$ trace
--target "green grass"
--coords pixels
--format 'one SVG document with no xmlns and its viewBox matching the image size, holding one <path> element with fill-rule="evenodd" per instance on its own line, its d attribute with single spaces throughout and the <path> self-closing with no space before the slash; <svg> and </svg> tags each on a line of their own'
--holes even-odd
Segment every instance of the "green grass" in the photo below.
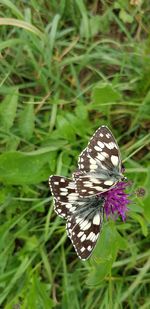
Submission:
<svg viewBox="0 0 150 309">
<path fill-rule="evenodd" d="M 150 257 L 148 230 L 150 221 L 149 192 L 150 179 L 149 158 L 150 97 L 149 22 L 149 7 L 147 1 L 141 1 L 141 6 L 131 6 L 128 1 L 85 1 L 81 0 L 39 1 L 6 1 L 0 1 L 1 13 L 1 40 L 0 44 L 1 70 L 0 93 L 1 97 L 0 114 L 0 137 L 1 141 L 0 168 L 1 189 L 0 193 L 1 211 L 0 238 L 0 307 L 8 309 L 24 308 L 31 309 L 69 308 L 76 309 L 119 309 L 123 308 L 140 309 L 149 308 Z M 102 124 L 107 125 L 113 132 L 118 141 L 126 169 L 126 175 L 133 183 L 129 190 L 132 201 L 126 222 L 105 220 L 102 235 L 93 254 L 89 261 L 83 262 L 78 259 L 71 244 L 66 235 L 65 222 L 54 214 L 52 198 L 48 186 L 48 178 L 52 173 L 69 177 L 76 168 L 78 155 L 83 150 L 94 131 Z M 146 194 L 141 197 L 136 193 L 140 188 L 144 188 Z"/>
</svg>

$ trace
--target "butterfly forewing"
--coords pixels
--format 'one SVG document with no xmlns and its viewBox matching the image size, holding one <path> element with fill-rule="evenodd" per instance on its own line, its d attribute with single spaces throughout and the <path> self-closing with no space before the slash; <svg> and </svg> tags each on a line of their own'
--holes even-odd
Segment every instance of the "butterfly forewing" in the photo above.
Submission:
<svg viewBox="0 0 150 309">
<path fill-rule="evenodd" d="M 110 171 L 115 169 L 119 172 L 121 172 L 121 161 L 119 149 L 114 137 L 113 136 L 110 130 L 105 126 L 101 126 L 95 133 L 90 140 L 88 144 L 87 150 L 90 156 L 95 160 L 101 164 L 102 164 L 104 170 L 108 170 Z"/>
<path fill-rule="evenodd" d="M 89 196 L 93 195 L 107 191 L 115 185 L 122 176 L 118 176 L 121 174 L 121 164 L 120 153 L 116 142 L 112 134 L 108 128 L 102 125 L 95 133 L 88 144 L 88 145 L 80 155 L 79 157 L 78 164 L 79 170 L 74 173 L 74 178 L 76 186 L 77 191 L 81 197 Z"/>
<path fill-rule="evenodd" d="M 78 167 L 80 171 L 87 172 L 93 172 L 97 171 L 99 167 L 99 163 L 89 155 L 88 148 L 85 148 L 80 155 L 78 161 Z"/>
</svg>

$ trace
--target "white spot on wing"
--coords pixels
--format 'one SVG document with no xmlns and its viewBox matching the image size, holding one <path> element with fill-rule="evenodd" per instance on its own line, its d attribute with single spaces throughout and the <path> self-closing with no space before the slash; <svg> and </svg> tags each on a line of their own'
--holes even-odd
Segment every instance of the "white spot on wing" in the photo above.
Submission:
<svg viewBox="0 0 150 309">
<path fill-rule="evenodd" d="M 86 235 L 84 233 L 83 236 L 81 238 L 81 242 L 82 242 L 86 239 Z"/>
<path fill-rule="evenodd" d="M 94 165 L 94 164 L 98 165 L 97 164 L 94 159 L 90 157 L 90 163 Z"/>
<path fill-rule="evenodd" d="M 65 180 L 66 179 L 62 178 L 61 177 L 60 182 L 65 182 Z"/>
<path fill-rule="evenodd" d="M 75 187 L 75 183 L 74 182 L 70 182 L 68 186 L 67 187 L 67 188 L 74 189 Z"/>
<path fill-rule="evenodd" d="M 85 181 L 84 184 L 85 187 L 91 187 L 92 186 L 92 182 L 88 181 Z"/>
<path fill-rule="evenodd" d="M 80 225 L 81 229 L 84 230 L 88 230 L 90 228 L 91 224 L 92 223 L 87 220 L 86 220 L 81 224 Z"/>
<path fill-rule="evenodd" d="M 96 164 L 90 164 L 90 170 L 96 170 L 98 168 Z"/>
<path fill-rule="evenodd" d="M 118 165 L 118 161 L 119 161 L 117 156 L 113 155 L 111 157 L 111 161 L 114 166 L 117 166 Z"/>
<path fill-rule="evenodd" d="M 103 143 L 99 141 L 97 143 L 99 147 L 104 148 L 105 147 L 104 143 Z"/>
<path fill-rule="evenodd" d="M 72 207 L 72 204 L 70 203 L 66 203 L 66 207 L 67 209 Z"/>
<path fill-rule="evenodd" d="M 78 194 L 76 193 L 70 193 L 68 196 L 69 201 L 74 201 L 78 199 Z"/>
<path fill-rule="evenodd" d="M 97 157 L 100 161 L 104 161 L 105 159 L 105 157 L 98 153 Z"/>
<path fill-rule="evenodd" d="M 114 182 L 111 180 L 106 180 L 104 183 L 104 184 L 109 186 L 113 185 Z"/>
<path fill-rule="evenodd" d="M 96 236 L 94 232 L 90 232 L 90 233 L 87 238 L 87 240 L 91 240 L 95 238 L 95 236 Z"/>
<path fill-rule="evenodd" d="M 60 188 L 60 191 L 67 192 L 69 191 L 65 188 Z"/>
<path fill-rule="evenodd" d="M 109 154 L 105 152 L 101 152 L 101 156 L 102 155 L 106 158 L 110 157 L 109 156 Z"/>
<path fill-rule="evenodd" d="M 60 192 L 61 197 L 62 196 L 65 196 L 69 193 L 67 192 Z"/>
<path fill-rule="evenodd" d="M 109 149 L 111 150 L 112 149 L 116 147 L 116 144 L 112 142 L 108 143 L 105 143 L 105 146 Z"/>
<path fill-rule="evenodd" d="M 94 146 L 94 149 L 99 152 L 103 151 L 101 150 L 103 149 L 98 146 Z"/>
<path fill-rule="evenodd" d="M 94 189 L 96 189 L 98 191 L 105 191 L 105 189 L 104 188 L 99 186 L 95 186 Z"/>
<path fill-rule="evenodd" d="M 84 233 L 85 232 L 81 231 L 77 234 L 77 238 L 78 236 L 80 238 Z"/>
<path fill-rule="evenodd" d="M 100 224 L 100 214 L 98 213 L 94 216 L 93 220 L 93 224 L 98 225 Z"/>
</svg>

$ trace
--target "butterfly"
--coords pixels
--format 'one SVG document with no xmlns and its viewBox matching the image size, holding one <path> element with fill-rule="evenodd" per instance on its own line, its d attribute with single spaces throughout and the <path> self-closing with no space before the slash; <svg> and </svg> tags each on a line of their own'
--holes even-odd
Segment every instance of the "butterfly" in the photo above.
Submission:
<svg viewBox="0 0 150 309">
<path fill-rule="evenodd" d="M 109 129 L 105 126 L 101 126 L 95 133 L 89 142 L 87 146 L 82 152 L 79 157 L 78 164 L 78 170 L 73 175 L 73 179 L 74 180 L 59 176 L 51 176 L 49 179 L 49 184 L 54 200 L 54 209 L 57 214 L 67 220 L 66 227 L 68 235 L 74 247 L 77 254 L 83 261 L 90 257 L 95 246 L 101 231 L 104 215 L 104 209 L 105 199 L 103 193 L 109 190 L 116 185 L 117 182 L 124 178 L 121 171 L 121 158 L 119 149 L 116 141 Z"/>
<path fill-rule="evenodd" d="M 77 192 L 79 193 L 80 197 L 85 197 L 94 195 L 105 192 L 115 186 L 117 182 L 125 178 L 122 174 L 121 156 L 118 145 L 110 130 L 105 126 L 101 126 L 94 134 L 90 140 L 87 147 L 83 150 L 79 157 L 78 164 L 78 170 L 73 174 L 73 178 L 75 182 Z"/>
<path fill-rule="evenodd" d="M 104 214 L 104 198 L 99 196 L 90 197 L 84 198 L 86 197 L 81 198 L 75 189 L 75 183 L 70 179 L 64 177 L 58 176 L 50 176 L 49 181 L 49 185 L 52 193 L 54 197 L 54 209 L 57 214 L 67 220 L 66 227 L 67 233 L 74 247 L 77 254 L 80 259 L 85 260 L 90 257 L 98 239 L 101 230 Z"/>
</svg>

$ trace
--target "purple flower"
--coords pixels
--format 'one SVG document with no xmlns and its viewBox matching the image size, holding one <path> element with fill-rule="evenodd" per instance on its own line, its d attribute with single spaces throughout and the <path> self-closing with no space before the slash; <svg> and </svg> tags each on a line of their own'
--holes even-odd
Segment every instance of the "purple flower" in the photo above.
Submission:
<svg viewBox="0 0 150 309">
<path fill-rule="evenodd" d="M 111 215 L 116 216 L 116 217 L 121 216 L 122 220 L 125 221 L 126 217 L 126 213 L 128 210 L 127 206 L 130 202 L 130 200 L 128 198 L 129 194 L 125 193 L 125 188 L 131 184 L 126 182 L 119 182 L 115 187 L 106 192 L 100 195 L 103 195 L 105 199 L 104 209 L 107 217 Z"/>
</svg>

